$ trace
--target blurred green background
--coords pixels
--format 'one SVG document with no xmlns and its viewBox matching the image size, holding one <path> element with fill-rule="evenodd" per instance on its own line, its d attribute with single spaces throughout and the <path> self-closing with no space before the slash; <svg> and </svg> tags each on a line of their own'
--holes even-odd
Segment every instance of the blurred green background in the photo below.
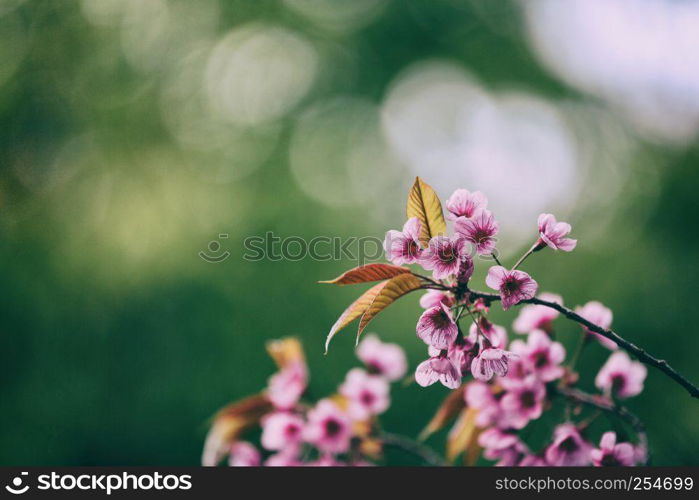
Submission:
<svg viewBox="0 0 699 500">
<path fill-rule="evenodd" d="M 628 1 L 573 1 L 566 12 L 550 1 L 424 0 L 247 0 L 122 0 L 44 1 L 0 0 L 0 422 L 0 461 L 3 465 L 198 464 L 208 418 L 222 405 L 263 388 L 274 367 L 263 349 L 267 339 L 297 334 L 304 342 L 311 370 L 313 395 L 330 394 L 355 361 L 352 329 L 337 337 L 328 357 L 322 355 L 324 337 L 338 315 L 362 288 L 332 288 L 315 284 L 358 264 L 351 260 L 244 261 L 243 239 L 271 231 L 280 236 L 382 237 L 385 231 L 403 225 L 406 190 L 418 173 L 446 199 L 456 187 L 484 190 L 502 226 L 501 252 L 509 263 L 532 242 L 538 212 L 550 211 L 573 224 L 579 247 L 571 254 L 540 252 L 524 265 L 546 291 L 561 293 L 571 307 L 597 298 L 614 310 L 617 331 L 699 382 L 697 327 L 699 179 L 699 60 L 686 24 L 674 20 L 697 14 L 697 3 L 668 1 L 638 2 L 630 17 L 620 15 Z M 699 464 L 699 403 L 657 371 L 650 368 L 645 392 L 628 404 L 647 423 L 654 464 Z M 416 436 L 447 391 L 440 387 L 423 388 L 394 386 L 392 407 L 382 421 L 393 432 Z M 417 294 L 401 301 L 371 324 L 383 339 L 402 344 L 413 367 L 426 356 L 413 331 L 419 312 Z M 588 389 L 609 352 L 594 344 L 581 359 L 582 386 Z M 216 239 L 231 256 L 219 263 L 208 263 L 197 255 Z M 579 329 L 558 319 L 560 339 L 571 349 Z M 509 327 L 515 313 L 496 312 L 495 319 Z M 482 290 L 485 265 L 473 277 Z"/>
</svg>

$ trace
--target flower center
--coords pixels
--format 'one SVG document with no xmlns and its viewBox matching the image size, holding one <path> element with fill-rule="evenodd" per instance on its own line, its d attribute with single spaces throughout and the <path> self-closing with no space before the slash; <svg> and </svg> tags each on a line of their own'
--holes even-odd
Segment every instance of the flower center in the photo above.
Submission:
<svg viewBox="0 0 699 500">
<path fill-rule="evenodd" d="M 613 392 L 617 393 L 622 390 L 623 390 L 626 384 L 626 377 L 620 374 L 616 374 L 611 377 L 611 387 Z"/>
<path fill-rule="evenodd" d="M 439 258 L 441 262 L 448 263 L 453 263 L 456 259 L 456 255 L 452 246 L 447 246 L 441 248 L 438 253 Z"/>
<path fill-rule="evenodd" d="M 288 424 L 285 430 L 285 433 L 287 437 L 294 437 L 298 434 L 300 430 L 298 426 L 293 424 Z"/>
<path fill-rule="evenodd" d="M 622 465 L 613 453 L 605 453 L 601 461 L 601 465 L 604 466 L 618 466 Z"/>
<path fill-rule="evenodd" d="M 573 437 L 568 437 L 560 443 L 560 448 L 563 452 L 568 453 L 573 453 L 579 449 L 579 447 L 576 441 Z"/>
<path fill-rule="evenodd" d="M 536 368 L 542 368 L 548 365 L 548 356 L 546 352 L 544 351 L 538 351 L 534 356 L 534 364 Z"/>
<path fill-rule="evenodd" d="M 524 391 L 520 397 L 521 404 L 523 408 L 528 409 L 533 408 L 536 404 L 536 399 L 534 391 Z"/>
<path fill-rule="evenodd" d="M 365 406 L 369 406 L 374 402 L 376 398 L 375 398 L 374 394 L 368 391 L 363 391 L 360 396 L 360 400 Z"/>
<path fill-rule="evenodd" d="M 519 283 L 516 279 L 512 278 L 507 278 L 503 285 L 503 288 L 506 293 L 511 294 L 517 292 L 519 289 Z"/>
<path fill-rule="evenodd" d="M 475 231 L 473 235 L 473 239 L 478 243 L 482 243 L 486 241 L 490 236 L 489 232 L 482 228 L 480 228 Z"/>
<path fill-rule="evenodd" d="M 328 419 L 325 423 L 325 432 L 328 437 L 333 437 L 338 435 L 342 429 L 342 425 L 338 421 L 334 419 Z"/>
<path fill-rule="evenodd" d="M 433 320 L 433 324 L 436 329 L 443 329 L 450 325 L 451 321 L 447 314 L 442 309 L 436 314 L 434 315 Z"/>
<path fill-rule="evenodd" d="M 406 255 L 413 257 L 417 257 L 419 254 L 419 247 L 417 243 L 413 240 L 408 240 L 406 242 L 404 251 Z"/>
</svg>

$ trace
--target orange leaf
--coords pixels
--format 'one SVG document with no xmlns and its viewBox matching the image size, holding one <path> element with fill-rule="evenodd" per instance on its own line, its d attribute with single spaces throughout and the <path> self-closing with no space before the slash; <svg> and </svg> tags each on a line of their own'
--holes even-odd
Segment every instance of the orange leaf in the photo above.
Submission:
<svg viewBox="0 0 699 500">
<path fill-rule="evenodd" d="M 375 285 L 366 291 L 345 310 L 332 327 L 326 339 L 325 348 L 326 355 L 328 350 L 329 344 L 333 337 L 338 332 L 354 320 L 361 316 L 372 303 L 374 299 L 385 285 L 389 282 L 388 281 L 384 281 Z"/>
<path fill-rule="evenodd" d="M 427 246 L 431 238 L 440 234 L 446 234 L 446 223 L 444 219 L 441 203 L 435 191 L 427 184 L 418 177 L 417 177 L 408 197 L 407 206 L 406 210 L 408 218 L 416 217 L 420 220 L 421 226 L 420 240 L 423 246 Z"/>
<path fill-rule="evenodd" d="M 372 263 L 349 270 L 333 280 L 321 281 L 319 283 L 342 285 L 361 283 L 382 280 L 391 278 L 401 274 L 410 273 L 410 269 L 404 267 L 380 263 Z"/>
<path fill-rule="evenodd" d="M 450 432 L 447 441 L 446 454 L 447 460 L 452 462 L 463 452 L 470 448 L 477 439 L 479 433 L 475 423 L 477 412 L 476 408 L 465 408 L 462 412 L 455 425 Z"/>
<path fill-rule="evenodd" d="M 457 416 L 465 406 L 464 393 L 465 386 L 462 386 L 457 389 L 449 392 L 448 396 L 444 400 L 433 417 L 419 436 L 419 440 L 427 439 L 429 436 L 443 428 L 446 424 Z"/>
<path fill-rule="evenodd" d="M 289 337 L 283 339 L 268 341 L 266 344 L 266 348 L 269 354 L 275 362 L 280 370 L 289 364 L 298 362 L 305 363 L 305 358 L 302 346 L 299 340 L 293 337 Z"/>
<path fill-rule="evenodd" d="M 357 337 L 357 341 L 366 327 L 373 318 L 399 298 L 414 290 L 419 289 L 422 285 L 421 279 L 412 274 L 401 274 L 385 282 L 385 286 L 382 287 L 369 306 L 363 313 L 358 330 Z"/>
<path fill-rule="evenodd" d="M 232 443 L 236 441 L 243 432 L 258 424 L 263 415 L 271 411 L 273 407 L 265 395 L 254 395 L 229 405 L 220 410 L 213 419 L 213 423 L 207 435 L 202 456 L 202 464 L 206 466 L 216 466 L 226 454 Z"/>
</svg>

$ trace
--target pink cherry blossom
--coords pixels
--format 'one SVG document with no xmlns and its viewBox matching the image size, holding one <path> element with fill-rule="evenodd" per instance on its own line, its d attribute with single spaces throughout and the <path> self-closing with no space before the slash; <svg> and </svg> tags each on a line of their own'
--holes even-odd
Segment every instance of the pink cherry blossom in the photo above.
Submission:
<svg viewBox="0 0 699 500">
<path fill-rule="evenodd" d="M 290 448 L 296 448 L 302 441 L 302 433 L 304 426 L 304 421 L 302 417 L 293 413 L 287 412 L 274 412 L 263 417 L 262 422 L 262 429 L 261 444 L 265 449 L 275 451 L 284 450 Z"/>
<path fill-rule="evenodd" d="M 417 336 L 427 344 L 441 350 L 446 349 L 453 343 L 458 334 L 458 327 L 454 321 L 450 309 L 444 303 L 426 310 L 420 317 L 416 327 Z"/>
<path fill-rule="evenodd" d="M 427 309 L 434 307 L 442 303 L 449 307 L 453 306 L 455 303 L 455 299 L 453 295 L 447 292 L 436 290 L 428 290 L 420 299 L 419 303 L 422 308 Z"/>
<path fill-rule="evenodd" d="M 479 380 L 486 381 L 490 380 L 495 375 L 503 377 L 507 374 L 509 367 L 509 361 L 517 356 L 509 351 L 495 348 L 485 348 L 473 360 L 471 366 L 471 371 L 474 377 Z"/>
<path fill-rule="evenodd" d="M 534 376 L 528 376 L 519 383 L 514 385 L 509 386 L 506 393 L 502 398 L 500 403 L 503 410 L 506 414 L 509 426 L 516 429 L 522 429 L 532 420 L 538 419 L 541 415 L 543 411 L 543 404 L 546 394 L 545 385 Z"/>
<path fill-rule="evenodd" d="M 305 390 L 308 382 L 307 368 L 303 362 L 294 362 L 286 366 L 279 372 L 270 377 L 267 390 L 267 396 L 276 408 L 282 410 L 287 410 L 293 408 L 298 401 Z"/>
<path fill-rule="evenodd" d="M 459 217 L 464 217 L 468 218 L 472 217 L 487 207 L 487 199 L 485 195 L 479 191 L 471 192 L 465 189 L 457 189 L 449 198 L 446 202 L 447 216 L 448 220 L 455 220 Z"/>
<path fill-rule="evenodd" d="M 319 401 L 315 407 L 309 411 L 307 417 L 308 421 L 303 433 L 304 439 L 308 442 L 316 446 L 319 450 L 329 453 L 345 453 L 349 448 L 352 432 L 350 419 L 334 402 L 328 399 L 324 399 Z"/>
<path fill-rule="evenodd" d="M 455 222 L 454 229 L 456 233 L 474 246 L 477 253 L 481 255 L 491 254 L 495 248 L 496 244 L 495 236 L 499 230 L 499 225 L 490 211 L 483 210 L 471 218 L 460 217 Z"/>
<path fill-rule="evenodd" d="M 530 454 L 524 456 L 519 463 L 518 466 L 523 467 L 543 467 L 547 466 L 545 459 L 536 455 Z"/>
<path fill-rule="evenodd" d="M 370 372 L 382 376 L 391 381 L 398 380 L 404 376 L 407 370 L 407 361 L 403 350 L 398 344 L 387 343 L 381 342 L 377 336 L 373 334 L 367 334 L 364 339 L 357 347 L 357 356 L 366 366 Z"/>
<path fill-rule="evenodd" d="M 369 374 L 361 368 L 355 368 L 349 371 L 342 385 L 340 386 L 339 391 L 348 401 L 348 407 L 347 411 L 350 417 L 356 420 L 365 420 L 374 415 L 382 414 L 390 405 L 389 394 L 389 384 L 387 380 L 382 377 Z"/>
<path fill-rule="evenodd" d="M 231 447 L 229 458 L 229 465 L 236 467 L 256 467 L 261 465 L 261 453 L 251 443 L 244 441 L 237 441 Z"/>
<path fill-rule="evenodd" d="M 391 230 L 386 233 L 384 244 L 384 248 L 388 260 L 397 265 L 409 264 L 417 262 L 420 258 L 423 252 L 419 239 L 421 227 L 421 224 L 417 216 L 409 219 L 404 225 L 402 231 Z"/>
<path fill-rule="evenodd" d="M 643 389 L 643 384 L 647 373 L 647 369 L 642 363 L 632 361 L 624 351 L 617 351 L 611 355 L 605 364 L 600 370 L 595 380 L 595 384 L 600 390 L 620 398 L 626 398 L 638 395 Z"/>
<path fill-rule="evenodd" d="M 590 301 L 583 306 L 576 308 L 575 312 L 590 322 L 599 326 L 606 330 L 610 328 L 612 323 L 613 315 L 612 311 L 601 303 L 597 301 Z M 611 350 L 616 350 L 618 347 L 615 342 L 594 332 L 584 327 L 586 334 L 594 336 L 601 344 Z"/>
<path fill-rule="evenodd" d="M 551 322 L 559 316 L 560 312 L 547 306 L 531 304 L 523 306 L 513 324 L 513 330 L 518 333 L 525 334 L 530 332 L 536 329 L 540 329 L 549 332 L 552 330 Z M 546 301 L 553 302 L 563 305 L 563 299 L 558 295 L 547 293 L 541 293 L 538 298 Z"/>
<path fill-rule="evenodd" d="M 467 384 L 464 396 L 467 406 L 477 409 L 476 424 L 480 427 L 488 427 L 492 425 L 498 425 L 501 419 L 503 413 L 498 400 L 492 390 L 492 387 L 488 384 L 475 380 Z"/>
<path fill-rule="evenodd" d="M 560 424 L 554 431 L 553 442 L 546 450 L 545 455 L 548 464 L 554 466 L 585 466 L 590 464 L 590 453 L 592 449 L 592 445 L 584 440 L 575 426 L 571 423 Z"/>
<path fill-rule="evenodd" d="M 475 344 L 479 333 L 485 336 L 488 343 L 491 347 L 502 349 L 506 346 L 508 339 L 507 331 L 504 327 L 494 324 L 484 318 L 480 318 L 477 324 L 473 322 L 470 324 L 469 329 L 468 341 L 473 344 Z"/>
<path fill-rule="evenodd" d="M 484 448 L 483 456 L 487 459 L 492 460 L 497 460 L 496 466 L 516 466 L 529 452 L 528 448 L 519 439 L 515 434 L 495 428 L 490 428 L 480 434 L 478 440 L 478 444 Z"/>
<path fill-rule="evenodd" d="M 538 286 L 537 282 L 530 277 L 526 272 L 518 270 L 508 270 L 501 266 L 494 266 L 489 269 L 486 279 L 486 284 L 491 288 L 498 291 L 501 298 L 503 309 L 507 310 L 512 306 L 524 300 L 531 299 L 536 293 Z"/>
<path fill-rule="evenodd" d="M 444 279 L 452 275 L 458 274 L 462 263 L 468 256 L 466 242 L 462 239 L 449 237 L 440 235 L 432 238 L 429 243 L 428 248 L 424 251 L 420 260 L 420 264 L 427 270 L 433 270 L 433 279 Z"/>
<path fill-rule="evenodd" d="M 600 447 L 591 451 L 590 455 L 593 465 L 598 467 L 605 466 L 631 466 L 635 465 L 636 453 L 634 446 L 629 443 L 616 443 L 616 433 L 611 431 L 603 434 L 600 443 Z"/>
<path fill-rule="evenodd" d="M 458 388 L 461 383 L 461 375 L 459 370 L 447 356 L 436 356 L 428 359 L 419 364 L 416 370 L 415 377 L 416 381 L 420 386 L 425 387 L 429 386 L 438 381 L 448 388 L 453 389 Z"/>
<path fill-rule="evenodd" d="M 576 246 L 577 240 L 565 237 L 570 233 L 571 229 L 570 224 L 563 222 L 557 222 L 554 216 L 551 214 L 542 213 L 538 218 L 538 226 L 540 238 L 546 245 L 555 250 L 572 251 Z"/>
<path fill-rule="evenodd" d="M 542 330 L 534 330 L 529 335 L 526 343 L 521 340 L 514 340 L 510 346 L 511 351 L 519 355 L 522 361 L 526 367 L 531 373 L 535 373 L 540 380 L 547 382 L 560 378 L 564 373 L 564 369 L 560 364 L 565 360 L 565 349 L 561 343 L 552 341 L 548 335 Z"/>
</svg>

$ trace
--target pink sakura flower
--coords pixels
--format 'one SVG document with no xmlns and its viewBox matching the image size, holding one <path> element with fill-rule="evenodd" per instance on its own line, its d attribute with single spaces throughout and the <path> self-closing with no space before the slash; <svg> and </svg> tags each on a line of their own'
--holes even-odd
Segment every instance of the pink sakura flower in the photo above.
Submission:
<svg viewBox="0 0 699 500">
<path fill-rule="evenodd" d="M 450 389 L 455 389 L 459 387 L 461 383 L 461 374 L 459 370 L 451 360 L 445 355 L 438 355 L 440 356 L 431 357 L 418 365 L 415 375 L 416 382 L 422 387 L 426 387 L 431 385 L 438 381 L 443 385 Z"/>
<path fill-rule="evenodd" d="M 613 317 L 612 311 L 601 303 L 597 301 L 591 301 L 583 306 L 575 309 L 575 312 L 590 322 L 599 326 L 606 330 L 610 328 Z M 616 350 L 618 347 L 615 342 L 594 332 L 584 327 L 586 334 L 596 337 L 601 344 L 611 350 Z"/>
<path fill-rule="evenodd" d="M 420 299 L 419 303 L 422 308 L 427 309 L 434 307 L 442 303 L 449 307 L 453 306 L 455 303 L 455 299 L 453 295 L 449 293 L 437 290 L 428 290 Z"/>
<path fill-rule="evenodd" d="M 391 230 L 386 233 L 384 244 L 384 248 L 388 260 L 397 265 L 409 264 L 417 262 L 420 258 L 423 252 L 419 239 L 421 227 L 421 224 L 417 216 L 409 219 L 404 225 L 402 231 Z"/>
<path fill-rule="evenodd" d="M 595 384 L 600 390 L 620 398 L 626 398 L 638 395 L 643 389 L 643 384 L 647 373 L 647 369 L 642 363 L 632 361 L 626 353 L 622 351 L 617 351 L 611 355 L 605 364 L 600 370 L 595 380 Z"/>
<path fill-rule="evenodd" d="M 501 406 L 507 417 L 507 421 L 510 427 L 517 429 L 522 429 L 532 420 L 538 419 L 541 415 L 543 411 L 543 404 L 546 394 L 545 385 L 534 376 L 528 376 L 518 384 L 509 386 L 507 391 L 500 401 Z"/>
<path fill-rule="evenodd" d="M 448 220 L 455 220 L 460 217 L 470 218 L 486 208 L 488 202 L 486 196 L 479 191 L 471 192 L 465 189 L 457 189 L 449 198 L 446 202 L 447 216 Z"/>
<path fill-rule="evenodd" d="M 510 348 L 513 352 L 519 355 L 526 368 L 537 376 L 541 381 L 548 382 L 560 378 L 564 373 L 564 369 L 560 365 L 565 358 L 565 349 L 561 343 L 552 341 L 548 335 L 541 330 L 534 330 L 529 335 L 526 343 L 521 340 L 515 340 L 511 343 Z"/>
<path fill-rule="evenodd" d="M 490 211 L 483 210 L 471 218 L 460 217 L 456 221 L 454 227 L 456 234 L 462 237 L 474 246 L 476 253 L 481 255 L 490 254 L 494 251 L 496 244 L 495 236 L 499 230 L 499 225 Z"/>
<path fill-rule="evenodd" d="M 490 428 L 480 434 L 478 440 L 478 444 L 484 448 L 484 458 L 491 460 L 497 460 L 496 466 L 516 466 L 529 452 L 528 448 L 519 439 L 515 434 L 495 428 Z"/>
<path fill-rule="evenodd" d="M 552 444 L 546 449 L 545 456 L 548 464 L 554 466 L 585 466 L 590 464 L 590 452 L 592 449 L 592 445 L 585 441 L 573 423 L 566 423 L 558 426 L 554 431 L 554 439 Z"/>
<path fill-rule="evenodd" d="M 251 443 L 243 441 L 233 443 L 231 447 L 229 458 L 229 465 L 236 467 L 256 467 L 261 465 L 261 456 L 259 451 Z"/>
<path fill-rule="evenodd" d="M 416 328 L 417 336 L 427 344 L 441 350 L 447 349 L 454 341 L 458 334 L 458 327 L 454 321 L 450 309 L 442 303 L 441 304 L 426 310 L 419 319 Z"/>
<path fill-rule="evenodd" d="M 488 381 L 495 375 L 503 377 L 507 374 L 510 360 L 518 357 L 511 352 L 495 348 L 484 348 L 473 360 L 471 366 L 471 372 L 476 379 L 483 381 Z"/>
<path fill-rule="evenodd" d="M 553 329 L 551 324 L 560 314 L 557 310 L 541 305 L 524 305 L 521 309 L 513 324 L 513 330 L 518 333 L 525 334 L 537 329 L 540 329 L 549 332 Z M 538 298 L 563 305 L 563 300 L 561 296 L 548 293 L 541 293 Z"/>
<path fill-rule="evenodd" d="M 382 377 L 369 374 L 361 368 L 354 368 L 348 372 L 345 380 L 338 390 L 348 401 L 348 415 L 355 420 L 365 420 L 374 415 L 382 414 L 388 408 L 390 403 L 389 396 L 389 383 Z"/>
<path fill-rule="evenodd" d="M 494 266 L 489 269 L 486 279 L 486 284 L 491 288 L 498 291 L 501 298 L 503 309 L 506 310 L 523 300 L 531 299 L 536 293 L 538 286 L 537 282 L 530 277 L 526 272 L 518 270 L 508 270 L 501 266 Z"/>
<path fill-rule="evenodd" d="M 484 318 L 481 318 L 477 324 L 472 322 L 469 328 L 468 342 L 475 344 L 479 333 L 485 336 L 487 341 L 490 346 L 500 349 L 504 348 L 507 345 L 508 337 L 506 329 L 502 326 L 496 325 Z"/>
<path fill-rule="evenodd" d="M 464 395 L 465 401 L 468 406 L 479 410 L 476 417 L 476 424 L 480 427 L 488 427 L 492 425 L 497 425 L 501 421 L 502 411 L 498 400 L 492 390 L 491 385 L 475 380 L 467 384 Z"/>
<path fill-rule="evenodd" d="M 478 353 L 478 345 L 474 344 L 470 339 L 466 339 L 462 342 L 457 340 L 447 349 L 447 357 L 459 371 L 462 377 L 466 375 L 470 372 L 470 366 L 473 359 Z M 430 357 L 438 357 L 443 351 L 430 346 L 428 348 L 428 353 Z"/>
<path fill-rule="evenodd" d="M 590 454 L 593 465 L 598 467 L 607 466 L 631 466 L 635 465 L 636 453 L 634 446 L 629 443 L 616 443 L 616 433 L 611 431 L 603 434 L 600 443 L 599 449 L 593 449 Z"/>
<path fill-rule="evenodd" d="M 407 361 L 404 353 L 401 347 L 396 344 L 381 342 L 377 336 L 369 333 L 357 347 L 357 356 L 367 367 L 370 373 L 380 375 L 391 381 L 398 380 L 404 376 L 407 370 Z"/>
<path fill-rule="evenodd" d="M 262 420 L 262 429 L 261 444 L 265 449 L 275 451 L 291 449 L 296 449 L 302 441 L 302 434 L 304 426 L 303 418 L 298 415 L 288 412 L 277 412 L 266 415 Z"/>
<path fill-rule="evenodd" d="M 303 362 L 295 362 L 289 364 L 270 378 L 268 383 L 267 396 L 275 407 L 280 410 L 287 410 L 293 408 L 298 401 L 305 390 L 308 382 L 307 369 Z"/>
<path fill-rule="evenodd" d="M 352 432 L 350 419 L 334 402 L 328 399 L 324 399 L 319 401 L 315 407 L 309 411 L 307 416 L 308 421 L 303 433 L 304 439 L 308 442 L 316 446 L 320 451 L 328 453 L 344 453 L 349 449 Z"/>
<path fill-rule="evenodd" d="M 538 216 L 538 225 L 540 240 L 554 250 L 572 251 L 576 246 L 577 240 L 565 237 L 570 233 L 571 229 L 570 224 L 563 222 L 557 222 L 553 215 L 544 213 Z"/>
<path fill-rule="evenodd" d="M 459 273 L 463 261 L 468 257 L 465 240 L 440 235 L 434 237 L 430 240 L 428 248 L 423 252 L 420 263 L 426 270 L 433 270 L 433 279 L 444 279 L 451 275 L 455 275 Z"/>
</svg>

